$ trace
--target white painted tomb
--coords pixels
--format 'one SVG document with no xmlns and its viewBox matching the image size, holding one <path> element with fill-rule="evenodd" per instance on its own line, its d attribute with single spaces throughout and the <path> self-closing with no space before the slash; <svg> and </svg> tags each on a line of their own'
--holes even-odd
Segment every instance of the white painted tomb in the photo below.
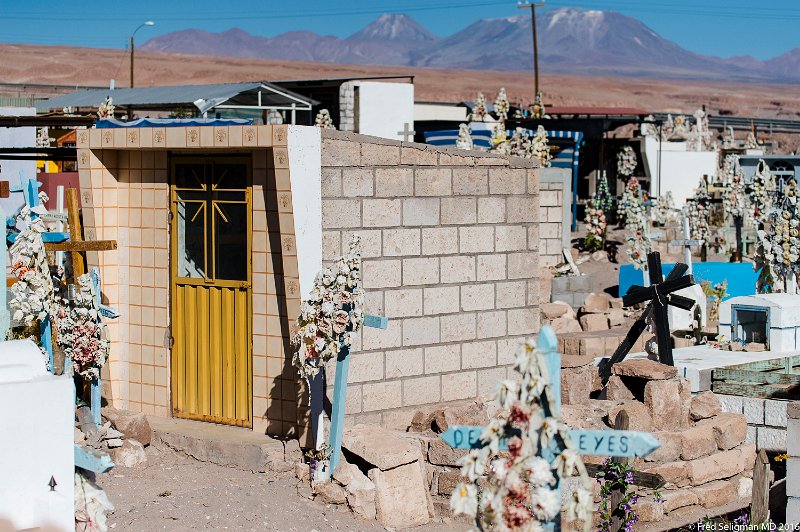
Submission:
<svg viewBox="0 0 800 532">
<path fill-rule="evenodd" d="M 700 328 L 704 328 L 707 323 L 707 299 L 700 285 L 696 284 L 675 292 L 675 294 L 690 298 L 696 302 L 692 309 L 687 311 L 671 305 L 668 308 L 668 318 L 671 331 L 677 331 L 691 330 L 696 317 Z"/>
<path fill-rule="evenodd" d="M 43 529 L 62 532 L 74 530 L 74 386 L 70 378 L 54 376 L 47 372 L 42 353 L 35 344 L 28 340 L 0 342 L 0 402 L 3 406 L 0 418 L 0 459 L 2 470 L 0 477 L 0 530 L 10 525 L 12 530 Z M 56 483 L 53 490 L 49 484 L 52 476 Z"/>
<path fill-rule="evenodd" d="M 719 333 L 727 339 L 744 343 L 764 343 L 768 351 L 777 352 L 796 350 L 800 344 L 800 294 L 776 293 L 734 297 L 720 303 Z"/>
</svg>

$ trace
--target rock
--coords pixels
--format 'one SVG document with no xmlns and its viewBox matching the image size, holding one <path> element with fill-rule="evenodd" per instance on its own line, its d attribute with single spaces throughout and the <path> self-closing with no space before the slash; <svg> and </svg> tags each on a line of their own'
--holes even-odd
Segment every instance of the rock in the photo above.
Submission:
<svg viewBox="0 0 800 532">
<path fill-rule="evenodd" d="M 583 332 L 580 323 L 574 318 L 567 316 L 563 316 L 555 319 L 551 324 L 551 326 L 556 333 L 560 334 L 574 332 Z"/>
<path fill-rule="evenodd" d="M 681 427 L 681 418 L 682 410 L 679 392 L 680 382 L 673 380 L 653 380 L 646 383 L 644 391 L 644 402 L 653 420 L 653 424 L 656 429 L 661 430 L 674 431 Z M 655 363 L 661 366 L 663 364 Z"/>
<path fill-rule="evenodd" d="M 364 475 L 357 466 L 346 462 L 341 462 L 333 472 L 332 477 L 335 480 L 345 487 L 349 485 L 357 475 Z"/>
<path fill-rule="evenodd" d="M 680 457 L 682 446 L 682 433 L 678 432 L 659 432 L 654 435 L 662 446 L 643 458 L 647 462 L 672 462 L 677 461 Z"/>
<path fill-rule="evenodd" d="M 83 442 L 86 438 L 85 439 L 85 435 L 78 427 L 74 427 L 74 443 L 79 443 Z"/>
<path fill-rule="evenodd" d="M 719 452 L 706 457 L 686 462 L 688 478 L 693 486 L 697 486 L 703 484 L 716 480 L 732 477 L 742 472 L 745 468 L 743 452 L 740 448 L 727 451 Z"/>
<path fill-rule="evenodd" d="M 428 412 L 420 410 L 415 412 L 410 425 L 409 430 L 413 432 L 425 432 L 431 430 L 431 425 L 433 420 L 434 414 L 433 412 Z"/>
<path fill-rule="evenodd" d="M 375 485 L 375 501 L 377 518 L 384 527 L 399 528 L 408 528 L 428 523 L 430 519 L 426 492 L 420 466 L 415 462 L 396 467 L 387 471 L 383 471 L 377 468 L 370 470 L 369 477 Z"/>
<path fill-rule="evenodd" d="M 645 405 L 637 401 L 631 401 L 614 408 L 609 413 L 609 423 L 611 427 L 615 426 L 617 416 L 622 412 L 628 413 L 629 421 L 629 430 L 650 432 L 652 428 L 652 419 Z"/>
<path fill-rule="evenodd" d="M 115 428 L 123 433 L 126 439 L 134 439 L 146 446 L 150 444 L 152 439 L 152 431 L 146 416 L 142 413 L 136 412 L 131 412 L 107 407 L 102 409 L 102 415 L 112 423 Z"/>
<path fill-rule="evenodd" d="M 120 439 L 124 438 L 124 434 L 110 426 L 105 432 L 103 437 L 107 440 L 114 439 Z"/>
<path fill-rule="evenodd" d="M 332 482 L 320 482 L 315 485 L 314 488 L 317 498 L 326 504 L 334 504 L 338 505 L 347 502 L 347 493 L 344 488 L 337 484 Z"/>
<path fill-rule="evenodd" d="M 623 302 L 622 298 L 611 298 L 610 301 L 610 307 L 613 309 L 622 309 L 623 307 Z"/>
<path fill-rule="evenodd" d="M 270 471 L 277 473 L 286 473 L 295 470 L 295 463 L 283 460 L 273 460 L 268 463 L 268 467 Z"/>
<path fill-rule="evenodd" d="M 648 467 L 646 467 L 642 470 L 648 473 L 657 474 L 663 477 L 668 487 L 672 486 L 680 487 L 685 487 L 690 485 L 688 463 L 681 461 L 675 461 Z"/>
<path fill-rule="evenodd" d="M 342 441 L 343 448 L 382 470 L 389 470 L 415 461 L 421 457 L 418 444 L 405 438 L 398 436 L 392 432 L 376 425 L 360 424 L 344 430 Z"/>
<path fill-rule="evenodd" d="M 615 375 L 642 378 L 650 380 L 664 380 L 671 379 L 677 376 L 677 370 L 675 367 L 666 365 L 659 362 L 646 359 L 628 359 L 613 365 L 612 370 Z"/>
<path fill-rule="evenodd" d="M 122 447 L 123 443 L 123 439 L 119 438 L 113 438 L 105 440 L 105 442 L 109 449 L 118 448 L 118 447 Z"/>
<path fill-rule="evenodd" d="M 740 477 L 737 484 L 737 494 L 738 498 L 743 499 L 750 499 L 752 496 L 753 481 L 752 478 Z"/>
<path fill-rule="evenodd" d="M 298 495 L 309 500 L 313 500 L 314 494 L 312 487 L 308 484 L 302 482 L 297 484 L 296 489 Z"/>
<path fill-rule="evenodd" d="M 713 508 L 729 504 L 737 498 L 738 482 L 719 480 L 693 488 L 693 491 L 698 498 L 699 503 L 706 508 Z"/>
<path fill-rule="evenodd" d="M 450 470 L 448 471 L 440 471 L 438 475 L 436 493 L 443 496 L 450 496 L 458 483 L 466 481 L 466 478 L 462 476 L 458 470 Z"/>
<path fill-rule="evenodd" d="M 476 402 L 472 402 L 461 405 L 450 406 L 435 412 L 433 416 L 433 425 L 440 432 L 444 432 L 451 425 L 483 425 L 488 424 L 489 418 L 484 405 Z"/>
<path fill-rule="evenodd" d="M 698 504 L 698 497 L 691 489 L 683 489 L 679 490 L 662 492 L 664 512 L 670 512 L 676 509 Z"/>
<path fill-rule="evenodd" d="M 608 262 L 608 256 L 607 252 L 600 250 L 602 251 L 597 251 L 591 254 L 591 259 L 596 262 Z"/>
<path fill-rule="evenodd" d="M 735 448 L 745 441 L 747 434 L 748 426 L 744 414 L 722 412 L 713 417 L 699 422 L 698 425 L 703 424 L 710 424 L 713 428 L 717 447 L 722 450 L 727 450 Z"/>
<path fill-rule="evenodd" d="M 647 522 L 660 521 L 664 516 L 664 512 L 663 503 L 652 500 L 640 500 L 635 506 L 635 511 L 639 517 L 639 522 Z"/>
<path fill-rule="evenodd" d="M 567 426 L 571 428 L 586 428 L 585 423 L 589 423 L 592 419 L 593 409 L 588 406 L 579 404 L 573 405 L 567 405 L 561 404 L 560 421 Z"/>
<path fill-rule="evenodd" d="M 598 313 L 600 314 L 584 314 L 578 319 L 583 331 L 595 332 L 609 330 L 608 319 L 605 314 Z"/>
<path fill-rule="evenodd" d="M 623 309 L 613 308 L 608 312 L 608 318 L 610 327 L 615 327 L 623 325 L 625 322 L 625 314 Z"/>
<path fill-rule="evenodd" d="M 602 313 L 607 312 L 610 308 L 610 301 L 607 295 L 601 294 L 591 293 L 586 296 L 582 310 L 586 313 Z"/>
<path fill-rule="evenodd" d="M 355 515 L 368 520 L 374 520 L 376 517 L 375 490 L 373 485 L 372 489 L 367 490 L 361 489 L 348 493 L 347 498 L 348 505 Z"/>
<path fill-rule="evenodd" d="M 147 462 L 147 458 L 142 444 L 136 440 L 132 439 L 125 439 L 123 445 L 110 451 L 111 458 L 117 467 L 126 467 L 131 468 Z"/>
<path fill-rule="evenodd" d="M 713 426 L 709 425 L 697 425 L 697 426 L 686 429 L 681 433 L 682 438 L 681 445 L 681 459 L 688 461 L 707 456 L 717 451 L 717 446 L 715 438 Z"/>
<path fill-rule="evenodd" d="M 310 469 L 309 465 L 303 462 L 297 462 L 294 467 L 295 475 L 299 480 L 304 481 L 309 480 L 310 476 Z"/>
<path fill-rule="evenodd" d="M 346 489 L 348 493 L 353 493 L 357 491 L 374 491 L 375 487 L 373 482 L 362 472 L 359 469 L 356 474 L 353 475 L 351 482 L 347 485 Z"/>
<path fill-rule="evenodd" d="M 468 449 L 456 449 L 451 447 L 441 439 L 438 438 L 430 442 L 428 450 L 428 462 L 435 465 L 448 466 L 455 467 L 459 465 L 459 460 L 468 453 Z"/>
<path fill-rule="evenodd" d="M 561 374 L 561 398 L 562 404 L 582 404 L 588 401 L 592 390 L 593 380 L 593 374 L 598 370 L 593 366 L 586 366 L 578 368 L 562 369 Z"/>
<path fill-rule="evenodd" d="M 543 302 L 547 302 L 551 300 L 552 292 L 552 281 L 554 274 L 552 270 L 547 267 L 539 268 L 539 300 Z"/>
<path fill-rule="evenodd" d="M 762 352 L 767 350 L 765 344 L 761 343 L 752 342 L 744 345 L 744 352 Z"/>
<path fill-rule="evenodd" d="M 618 400 L 625 401 L 634 400 L 635 398 L 633 394 L 618 375 L 612 375 L 609 379 L 606 388 L 606 399 L 611 400 Z"/>
<path fill-rule="evenodd" d="M 595 358 L 594 356 L 570 355 L 563 355 L 561 358 L 561 368 L 574 368 L 583 367 L 592 364 Z"/>
<path fill-rule="evenodd" d="M 690 407 L 691 419 L 696 421 L 713 417 L 721 412 L 721 403 L 715 394 L 710 391 L 705 391 L 692 398 Z"/>
<path fill-rule="evenodd" d="M 560 301 L 549 303 L 542 303 L 540 306 L 540 310 L 546 319 L 555 319 L 565 315 L 572 317 L 574 317 L 574 312 L 568 303 Z"/>
</svg>

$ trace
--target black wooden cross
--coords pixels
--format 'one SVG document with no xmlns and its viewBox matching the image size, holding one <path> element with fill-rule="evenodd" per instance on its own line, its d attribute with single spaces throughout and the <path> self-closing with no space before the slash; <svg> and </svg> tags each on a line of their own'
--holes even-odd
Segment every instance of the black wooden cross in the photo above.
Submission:
<svg viewBox="0 0 800 532">
<path fill-rule="evenodd" d="M 635 285 L 631 287 L 623 298 L 623 305 L 627 307 L 650 300 L 642 315 L 637 319 L 620 345 L 610 359 L 603 359 L 600 365 L 600 374 L 604 385 L 608 381 L 613 365 L 623 360 L 646 327 L 648 320 L 652 317 L 655 323 L 659 357 L 661 364 L 674 365 L 667 308 L 669 304 L 684 310 L 691 310 L 695 303 L 693 299 L 672 293 L 695 284 L 693 275 L 684 275 L 688 270 L 687 264 L 677 263 L 665 280 L 663 276 L 659 252 L 650 252 L 647 257 L 650 286 L 644 287 Z"/>
</svg>

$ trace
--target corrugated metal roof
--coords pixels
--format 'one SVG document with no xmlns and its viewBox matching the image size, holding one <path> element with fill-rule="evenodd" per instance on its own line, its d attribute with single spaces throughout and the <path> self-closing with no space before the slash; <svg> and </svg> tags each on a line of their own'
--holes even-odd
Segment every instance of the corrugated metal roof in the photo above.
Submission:
<svg viewBox="0 0 800 532">
<path fill-rule="evenodd" d="M 278 87 L 262 82 L 247 82 L 241 83 L 147 87 L 110 89 L 99 89 L 78 91 L 62 95 L 36 103 L 37 110 L 59 109 L 64 107 L 95 108 L 110 96 L 115 106 L 164 106 L 193 104 L 196 100 L 212 101 L 218 104 L 249 91 L 254 91 L 262 87 L 267 88 L 267 93 L 262 96 L 262 102 L 267 105 L 278 105 L 299 102 L 313 104 L 312 100 Z"/>
</svg>

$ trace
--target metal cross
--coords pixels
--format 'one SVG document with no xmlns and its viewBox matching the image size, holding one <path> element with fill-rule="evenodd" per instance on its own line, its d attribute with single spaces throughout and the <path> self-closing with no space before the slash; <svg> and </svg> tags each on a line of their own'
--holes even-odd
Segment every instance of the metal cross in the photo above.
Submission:
<svg viewBox="0 0 800 532">
<path fill-rule="evenodd" d="M 668 318 L 667 306 L 671 305 L 686 310 L 691 310 L 696 302 L 692 299 L 673 293 L 696 283 L 692 275 L 684 275 L 688 269 L 687 264 L 677 263 L 665 280 L 663 276 L 659 252 L 652 252 L 647 256 L 650 287 L 645 287 L 634 285 L 623 298 L 623 305 L 627 307 L 650 300 L 645 310 L 633 325 L 620 345 L 610 359 L 603 359 L 599 368 L 603 384 L 606 384 L 611 374 L 611 368 L 614 364 L 623 360 L 645 328 L 652 316 L 655 324 L 660 362 L 671 366 L 674 365 Z"/>
<path fill-rule="evenodd" d="M 683 218 L 683 227 L 684 239 L 680 240 L 672 240 L 669 244 L 684 246 L 684 258 L 685 262 L 688 267 L 688 273 L 692 275 L 693 271 L 692 267 L 691 248 L 693 246 L 701 246 L 704 242 L 701 240 L 693 240 L 691 239 L 688 216 L 684 215 Z"/>
<path fill-rule="evenodd" d="M 407 142 L 409 141 L 409 137 L 411 137 L 412 142 L 414 137 L 416 133 L 416 131 L 412 130 L 409 129 L 409 124 L 404 122 L 404 126 L 403 131 L 398 131 L 397 134 L 403 136 L 403 140 Z"/>
</svg>

